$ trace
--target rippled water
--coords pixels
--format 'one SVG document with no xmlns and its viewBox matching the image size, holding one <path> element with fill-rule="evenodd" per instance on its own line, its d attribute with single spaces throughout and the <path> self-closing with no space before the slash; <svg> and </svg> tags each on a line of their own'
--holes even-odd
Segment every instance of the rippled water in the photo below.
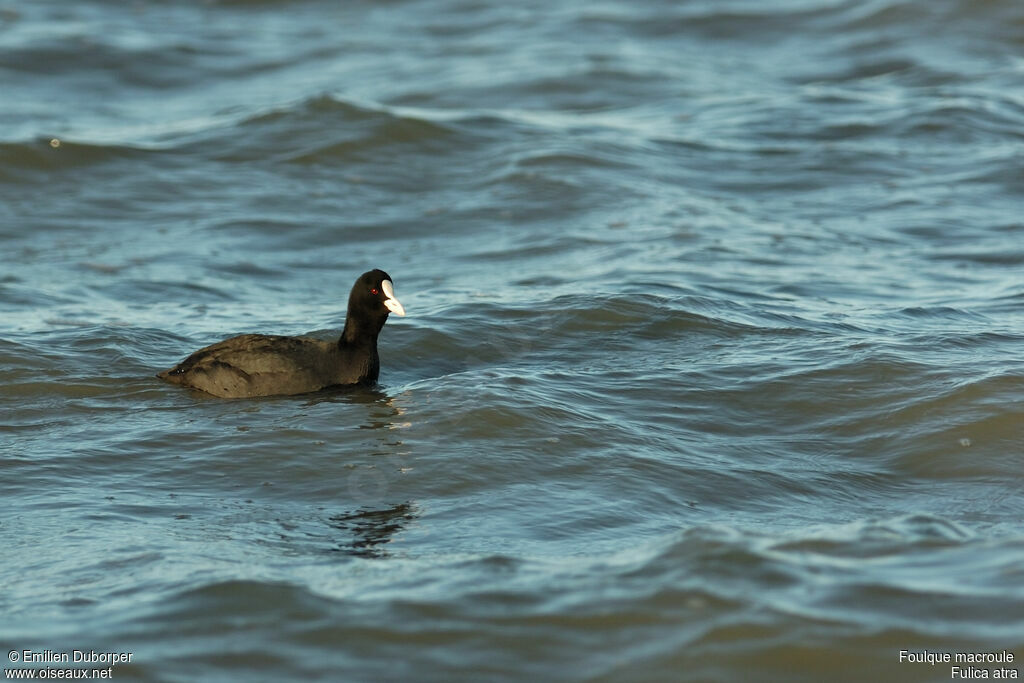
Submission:
<svg viewBox="0 0 1024 683">
<path fill-rule="evenodd" d="M 0 450 L 4 507 L 0 522 L 0 644 L 7 650 L 132 652 L 114 680 L 949 680 L 951 667 L 900 661 L 900 652 L 1010 652 L 1024 658 L 1024 174 L 1024 5 L 1014 0 L 838 0 L 557 3 L 255 1 L 7 2 L 0 4 Z M 296 397 L 225 401 L 187 392 L 152 377 L 198 347 L 240 332 L 337 335 L 353 278 L 373 266 L 387 269 L 409 314 L 383 329 L 379 386 Z"/>
</svg>

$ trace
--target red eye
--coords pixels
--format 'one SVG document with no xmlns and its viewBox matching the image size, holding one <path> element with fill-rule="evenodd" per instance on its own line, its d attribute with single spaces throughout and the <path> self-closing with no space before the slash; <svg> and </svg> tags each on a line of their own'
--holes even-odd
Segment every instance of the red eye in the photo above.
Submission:
<svg viewBox="0 0 1024 683">
<path fill-rule="evenodd" d="M 378 289 L 376 288 L 371 288 L 370 290 L 371 294 L 376 295 L 379 293 Z"/>
</svg>

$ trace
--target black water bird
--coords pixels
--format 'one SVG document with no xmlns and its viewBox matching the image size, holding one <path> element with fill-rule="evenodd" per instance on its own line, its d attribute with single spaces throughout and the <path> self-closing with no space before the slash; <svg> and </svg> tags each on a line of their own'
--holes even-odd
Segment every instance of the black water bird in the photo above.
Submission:
<svg viewBox="0 0 1024 683">
<path fill-rule="evenodd" d="M 386 272 L 376 269 L 359 276 L 350 292 L 344 330 L 336 342 L 300 337 L 254 334 L 236 336 L 196 351 L 174 368 L 158 373 L 158 378 L 220 397 L 229 398 L 303 394 L 338 385 L 372 384 L 379 376 L 378 336 L 390 313 L 405 316 L 404 308 L 394 295 L 393 282 Z"/>
</svg>

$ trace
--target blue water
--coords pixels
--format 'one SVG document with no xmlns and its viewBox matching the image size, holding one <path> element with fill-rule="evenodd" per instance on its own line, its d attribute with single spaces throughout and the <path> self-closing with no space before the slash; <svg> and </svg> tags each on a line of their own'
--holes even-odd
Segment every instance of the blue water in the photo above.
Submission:
<svg viewBox="0 0 1024 683">
<path fill-rule="evenodd" d="M 0 2 L 0 616 L 4 671 L 95 668 L 91 663 L 23 662 L 24 653 L 131 652 L 110 671 L 112 680 L 949 681 L 954 664 L 901 661 L 900 652 L 996 654 L 977 669 L 1019 671 L 1024 651 L 1024 237 L 1020 160 L 1024 147 L 1024 6 L 1014 0 L 841 0 L 554 3 L 251 1 Z M 206 344 L 246 332 L 337 337 L 353 279 L 374 266 L 390 272 L 408 317 L 390 319 L 380 336 L 381 376 L 377 387 L 248 400 L 220 400 L 163 383 L 153 376 Z"/>
</svg>

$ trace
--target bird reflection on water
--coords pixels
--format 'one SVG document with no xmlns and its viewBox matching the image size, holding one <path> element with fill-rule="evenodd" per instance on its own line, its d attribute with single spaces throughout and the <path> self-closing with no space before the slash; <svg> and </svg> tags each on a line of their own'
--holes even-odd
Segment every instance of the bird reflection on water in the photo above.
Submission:
<svg viewBox="0 0 1024 683">
<path fill-rule="evenodd" d="M 400 464 L 393 468 L 372 466 L 372 473 L 362 467 L 350 477 L 350 495 L 359 506 L 354 509 L 328 517 L 329 527 L 345 533 L 330 550 L 356 557 L 379 559 L 390 555 L 385 547 L 414 520 L 419 516 L 414 502 L 410 501 L 389 505 L 381 500 L 388 487 L 384 471 L 393 470 L 395 476 L 408 469 Z M 392 431 L 409 425 L 400 421 L 405 411 L 395 403 L 394 397 L 376 387 L 336 387 L 312 394 L 306 404 L 310 406 L 325 402 L 360 403 L 371 407 L 364 423 L 357 425 L 359 429 L 382 430 L 381 450 L 374 455 L 392 458 L 410 455 L 407 451 L 394 449 L 403 443 L 394 439 Z M 377 495 L 371 496 L 372 502 L 366 499 L 368 485 Z"/>
<path fill-rule="evenodd" d="M 344 532 L 352 537 L 341 542 L 330 550 L 358 557 L 381 559 L 390 555 L 384 546 L 391 542 L 396 534 L 404 530 L 407 524 L 418 517 L 414 503 L 405 502 L 389 508 L 377 509 L 362 509 L 330 517 L 329 524 L 336 529 Z"/>
</svg>

